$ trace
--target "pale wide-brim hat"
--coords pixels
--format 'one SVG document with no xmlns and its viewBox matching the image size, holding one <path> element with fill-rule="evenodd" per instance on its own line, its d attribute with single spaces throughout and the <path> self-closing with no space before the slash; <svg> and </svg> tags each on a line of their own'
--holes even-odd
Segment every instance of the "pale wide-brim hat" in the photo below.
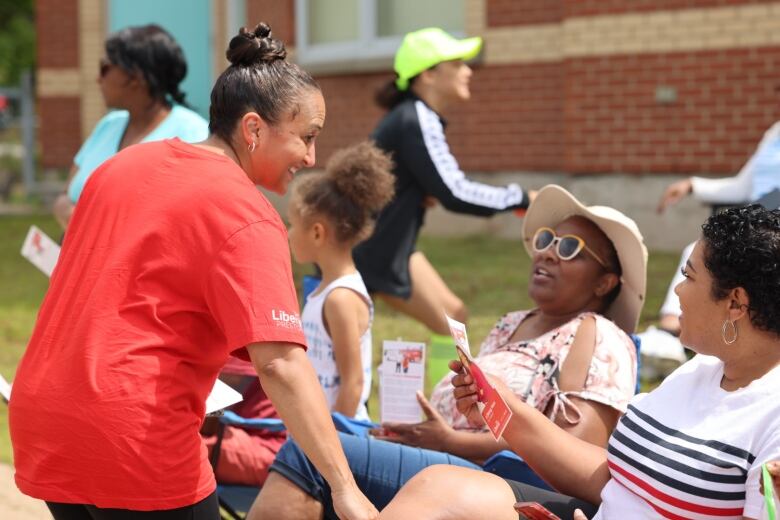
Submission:
<svg viewBox="0 0 780 520">
<path fill-rule="evenodd" d="M 643 242 L 643 238 L 635 222 L 616 209 L 604 206 L 584 206 L 569 192 L 557 185 L 547 185 L 539 191 L 525 214 L 523 226 L 523 242 L 528 254 L 532 255 L 531 241 L 536 230 L 541 227 L 555 228 L 558 224 L 572 216 L 582 216 L 592 221 L 601 229 L 614 245 L 622 271 L 620 293 L 604 314 L 628 334 L 635 332 L 641 310 L 645 300 L 646 288 L 647 250 Z"/>
</svg>

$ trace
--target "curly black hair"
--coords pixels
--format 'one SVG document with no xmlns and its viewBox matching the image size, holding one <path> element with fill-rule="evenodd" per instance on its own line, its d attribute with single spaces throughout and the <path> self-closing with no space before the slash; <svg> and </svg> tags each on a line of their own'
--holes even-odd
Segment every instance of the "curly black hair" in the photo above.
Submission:
<svg viewBox="0 0 780 520">
<path fill-rule="evenodd" d="M 780 210 L 768 210 L 757 204 L 730 209 L 709 217 L 702 227 L 704 244 L 704 262 L 713 279 L 711 291 L 713 298 L 717 300 L 724 299 L 733 288 L 742 287 L 747 293 L 750 300 L 749 315 L 751 322 L 756 328 L 780 335 Z"/>
</svg>

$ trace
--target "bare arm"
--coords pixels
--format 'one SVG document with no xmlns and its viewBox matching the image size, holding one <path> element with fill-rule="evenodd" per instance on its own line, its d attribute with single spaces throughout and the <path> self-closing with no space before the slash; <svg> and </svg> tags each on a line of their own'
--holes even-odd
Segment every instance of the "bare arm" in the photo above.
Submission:
<svg viewBox="0 0 780 520">
<path fill-rule="evenodd" d="M 334 356 L 340 380 L 338 395 L 333 407 L 333 411 L 339 412 L 350 417 L 354 416 L 359 406 L 364 383 L 363 365 L 361 357 L 360 340 L 368 325 L 369 317 L 369 310 L 365 301 L 354 291 L 344 288 L 337 288 L 330 293 L 325 302 L 323 312 L 326 326 L 333 342 Z"/>
<path fill-rule="evenodd" d="M 503 436 L 513 450 L 525 459 L 531 468 L 560 492 L 571 495 L 594 504 L 600 503 L 600 493 L 610 478 L 607 463 L 607 453 L 605 448 L 580 439 L 561 428 L 536 409 L 527 405 L 518 398 L 501 382 L 493 378 L 493 383 L 504 398 L 514 414 Z M 476 404 L 477 397 L 472 378 L 464 373 L 459 362 L 451 362 L 450 367 L 458 370 L 458 374 L 453 380 L 459 410 L 466 415 L 473 424 L 477 424 L 481 419 Z"/>
<path fill-rule="evenodd" d="M 64 230 L 66 230 L 73 212 L 75 206 L 72 202 L 67 194 L 67 187 L 70 183 L 78 170 L 78 166 L 74 162 L 69 171 L 66 186 L 66 191 L 58 196 L 55 200 L 52 206 L 52 212 L 58 222 Z"/>
<path fill-rule="evenodd" d="M 314 371 L 304 351 L 299 345 L 290 343 L 253 343 L 246 347 L 265 390 L 291 434 L 330 485 L 336 510 L 341 518 L 358 519 L 376 518 L 378 513 L 359 491 L 349 468 L 329 413 L 325 397 Z"/>
</svg>

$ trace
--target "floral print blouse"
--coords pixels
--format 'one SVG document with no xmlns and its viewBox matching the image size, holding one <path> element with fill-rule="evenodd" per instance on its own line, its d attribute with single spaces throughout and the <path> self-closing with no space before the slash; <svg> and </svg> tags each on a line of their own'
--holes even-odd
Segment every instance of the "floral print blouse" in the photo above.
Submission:
<svg viewBox="0 0 780 520">
<path fill-rule="evenodd" d="M 629 401 L 634 394 L 637 366 L 635 345 L 626 333 L 605 317 L 592 313 L 582 313 L 565 324 L 531 340 L 509 342 L 516 329 L 533 311 L 515 311 L 502 317 L 487 336 L 475 360 L 483 371 L 501 378 L 516 395 L 554 420 L 559 413 L 571 424 L 579 423 L 580 411 L 568 397 L 574 396 L 601 403 L 625 413 Z M 558 389 L 559 371 L 569 352 L 580 324 L 588 315 L 596 319 L 596 342 L 585 385 L 580 392 L 563 392 Z M 431 396 L 431 403 L 456 430 L 473 430 L 464 416 L 457 411 L 451 385 L 451 372 L 437 384 Z"/>
</svg>

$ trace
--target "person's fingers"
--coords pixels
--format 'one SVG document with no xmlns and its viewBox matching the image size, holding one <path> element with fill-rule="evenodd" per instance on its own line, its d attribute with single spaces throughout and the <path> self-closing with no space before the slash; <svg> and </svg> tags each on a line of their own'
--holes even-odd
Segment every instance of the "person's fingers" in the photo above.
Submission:
<svg viewBox="0 0 780 520">
<path fill-rule="evenodd" d="M 472 395 L 476 395 L 477 389 L 476 390 L 476 384 L 472 384 L 465 386 L 461 386 L 453 388 L 453 394 L 456 399 L 460 399 Z"/>
<path fill-rule="evenodd" d="M 467 414 L 470 410 L 478 401 L 478 394 L 473 394 L 456 400 L 456 406 L 459 412 L 463 414 Z"/>
<path fill-rule="evenodd" d="M 474 382 L 473 378 L 467 373 L 459 373 L 451 379 L 451 384 L 455 387 L 466 386 Z"/>
<path fill-rule="evenodd" d="M 657 208 L 657 213 L 662 214 L 666 209 L 673 201 L 674 196 L 672 191 L 672 187 L 669 187 L 664 193 L 659 201 Z"/>
<path fill-rule="evenodd" d="M 414 424 L 402 423 L 390 422 L 386 422 L 381 424 L 382 429 L 385 431 L 385 435 L 391 432 L 395 434 L 402 434 L 410 431 L 418 425 Z"/>
<path fill-rule="evenodd" d="M 449 367 L 451 371 L 456 372 L 454 373 L 459 374 L 464 371 L 463 370 L 463 366 L 461 362 L 457 360 L 453 360 L 449 361 L 448 366 Z"/>
<path fill-rule="evenodd" d="M 433 407 L 430 403 L 425 397 L 422 392 L 418 391 L 416 395 L 418 402 L 425 415 L 429 420 L 433 420 L 438 419 L 440 415 Z"/>
<path fill-rule="evenodd" d="M 588 520 L 584 513 L 580 509 L 576 509 L 573 516 L 573 520 Z"/>
<path fill-rule="evenodd" d="M 373 435 L 372 437 L 377 440 L 379 440 L 396 443 L 407 444 L 406 439 L 402 435 L 398 435 L 392 434 L 394 435 Z"/>
</svg>

